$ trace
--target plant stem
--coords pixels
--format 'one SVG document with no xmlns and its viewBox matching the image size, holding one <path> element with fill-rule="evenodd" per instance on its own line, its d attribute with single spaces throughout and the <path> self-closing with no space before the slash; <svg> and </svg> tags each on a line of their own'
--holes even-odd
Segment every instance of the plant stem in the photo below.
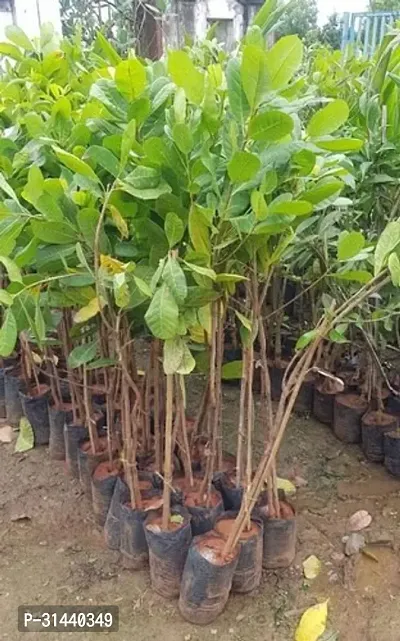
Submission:
<svg viewBox="0 0 400 641">
<path fill-rule="evenodd" d="M 170 515 L 170 502 L 172 478 L 172 435 L 173 413 L 173 387 L 174 379 L 173 375 L 167 375 L 166 408 L 165 441 L 164 474 L 163 504 L 162 523 L 162 529 L 168 530 Z"/>
</svg>

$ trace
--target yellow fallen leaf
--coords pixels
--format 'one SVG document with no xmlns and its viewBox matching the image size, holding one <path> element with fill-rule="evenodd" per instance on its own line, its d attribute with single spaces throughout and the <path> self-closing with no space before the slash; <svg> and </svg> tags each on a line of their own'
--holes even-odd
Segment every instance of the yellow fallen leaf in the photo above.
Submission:
<svg viewBox="0 0 400 641">
<path fill-rule="evenodd" d="M 290 481 L 287 479 L 277 477 L 277 485 L 278 489 L 282 489 L 287 494 L 292 494 L 296 492 L 296 488 L 294 484 Z"/>
<path fill-rule="evenodd" d="M 321 568 L 321 561 L 314 555 L 309 556 L 303 563 L 303 569 L 304 575 L 307 579 L 311 580 L 316 578 L 320 572 Z"/>
<path fill-rule="evenodd" d="M 317 641 L 324 632 L 325 631 L 328 611 L 328 600 L 324 602 L 311 607 L 304 612 L 295 633 L 295 641 Z"/>
</svg>

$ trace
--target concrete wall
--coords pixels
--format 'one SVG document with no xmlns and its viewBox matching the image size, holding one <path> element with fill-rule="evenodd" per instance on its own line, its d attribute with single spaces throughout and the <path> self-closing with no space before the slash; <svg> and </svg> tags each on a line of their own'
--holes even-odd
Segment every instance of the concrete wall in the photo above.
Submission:
<svg viewBox="0 0 400 641">
<path fill-rule="evenodd" d="M 61 20 L 59 6 L 59 0 L 13 0 L 14 11 L 8 11 L 0 10 L 0 40 L 4 40 L 5 36 L 4 31 L 6 26 L 12 24 L 14 20 L 16 24 L 21 27 L 31 39 L 40 35 L 40 25 L 46 23 L 52 23 L 58 33 L 61 33 Z"/>
</svg>

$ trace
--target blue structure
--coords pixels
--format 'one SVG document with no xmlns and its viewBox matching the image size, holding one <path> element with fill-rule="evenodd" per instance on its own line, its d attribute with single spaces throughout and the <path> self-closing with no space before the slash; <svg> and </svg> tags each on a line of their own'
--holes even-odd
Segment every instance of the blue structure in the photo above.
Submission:
<svg viewBox="0 0 400 641">
<path fill-rule="evenodd" d="M 366 57 L 370 57 L 379 45 L 387 31 L 395 25 L 396 21 L 400 20 L 400 11 L 383 11 L 380 12 L 345 13 L 344 17 L 341 48 L 343 49 L 348 45 L 353 45 Z"/>
</svg>

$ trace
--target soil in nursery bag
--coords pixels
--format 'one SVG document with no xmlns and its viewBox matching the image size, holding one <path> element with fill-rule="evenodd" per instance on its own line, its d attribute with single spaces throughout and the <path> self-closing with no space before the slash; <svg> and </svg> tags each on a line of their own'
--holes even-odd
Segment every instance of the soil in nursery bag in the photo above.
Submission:
<svg viewBox="0 0 400 641">
<path fill-rule="evenodd" d="M 119 461 L 114 461 L 112 465 L 107 460 L 98 464 L 91 477 L 93 508 L 95 520 L 99 525 L 104 526 L 111 502 L 115 487 L 116 481 L 120 473 L 120 468 Z"/>
<path fill-rule="evenodd" d="M 144 523 L 147 517 L 153 512 L 158 510 L 162 505 L 162 493 L 155 489 L 148 491 L 141 492 L 142 504 L 140 508 L 132 509 L 131 503 L 122 504 L 120 514 L 120 550 L 124 567 L 136 570 L 142 569 L 147 566 L 149 558 L 149 551 L 144 528 Z"/>
<path fill-rule="evenodd" d="M 386 432 L 390 432 L 396 429 L 398 421 L 396 417 L 381 411 L 370 411 L 363 416 L 361 421 L 362 441 L 362 449 L 367 459 L 373 462 L 383 462 L 385 457 L 384 450 L 384 438 Z"/>
<path fill-rule="evenodd" d="M 80 484 L 85 493 L 88 497 L 92 497 L 92 492 L 91 477 L 96 467 L 99 463 L 107 460 L 108 456 L 108 444 L 107 437 L 104 436 L 97 439 L 97 452 L 93 452 L 90 440 L 87 438 L 79 443 L 77 453 L 79 474 Z"/>
<path fill-rule="evenodd" d="M 23 413 L 22 405 L 20 395 L 20 391 L 26 391 L 26 385 L 23 379 L 16 375 L 16 373 L 6 372 L 4 376 L 4 397 L 6 417 L 9 424 L 13 426 L 18 426 Z"/>
<path fill-rule="evenodd" d="M 223 512 L 224 508 L 221 496 L 213 487 L 210 492 L 202 492 L 201 487 L 203 482 L 203 478 L 194 478 L 192 488 L 189 484 L 189 481 L 185 479 L 180 479 L 179 488 L 183 493 L 183 504 L 188 510 L 191 516 L 191 527 L 193 536 L 203 534 L 213 529 L 217 516 Z"/>
<path fill-rule="evenodd" d="M 366 399 L 359 395 L 355 394 L 339 394 L 335 396 L 334 405 L 334 413 L 333 430 L 336 437 L 344 443 L 359 443 L 361 440 L 361 420 L 368 408 L 368 403 Z"/>
<path fill-rule="evenodd" d="M 280 501 L 280 518 L 276 518 L 269 516 L 268 505 L 259 508 L 258 513 L 263 522 L 263 559 L 262 564 L 265 569 L 285 568 L 291 565 L 294 559 L 296 550 L 296 518 L 294 509 L 288 502 Z"/>
<path fill-rule="evenodd" d="M 236 547 L 231 555 L 226 558 L 223 554 L 226 539 L 215 530 L 195 538 L 189 550 L 182 577 L 179 604 L 179 610 L 184 619 L 196 625 L 206 625 L 214 621 L 223 612 L 228 600 L 234 575 L 239 559 L 240 546 Z"/>
<path fill-rule="evenodd" d="M 238 511 L 241 505 L 243 493 L 243 486 L 236 486 L 236 473 L 218 472 L 215 473 L 212 481 L 214 486 L 221 494 L 225 511 Z"/>
<path fill-rule="evenodd" d="M 49 454 L 51 459 L 64 461 L 66 456 L 65 451 L 64 427 L 66 423 L 72 423 L 73 418 L 72 405 L 69 403 L 64 403 L 58 406 L 53 405 L 49 407 Z"/>
<path fill-rule="evenodd" d="M 258 587 L 260 583 L 262 574 L 263 546 L 263 524 L 261 519 L 251 519 L 250 523 L 250 527 L 244 530 L 239 541 L 240 547 L 239 557 L 233 578 L 232 585 L 232 592 L 247 593 L 252 591 Z M 215 529 L 220 534 L 227 540 L 234 525 L 237 512 L 226 512 L 217 518 Z"/>
<path fill-rule="evenodd" d="M 69 424 L 65 423 L 64 426 L 65 452 L 65 456 L 66 468 L 69 475 L 74 478 L 79 478 L 78 455 L 78 446 L 81 441 L 88 437 L 88 432 L 87 427 L 80 424 Z"/>
<path fill-rule="evenodd" d="M 321 384 L 314 385 L 313 408 L 313 413 L 316 419 L 323 423 L 332 426 L 334 417 L 334 403 L 335 397 L 338 392 L 337 387 L 329 379 Z"/>
<path fill-rule="evenodd" d="M 162 511 L 149 515 L 145 522 L 145 533 L 149 551 L 150 573 L 152 587 L 157 593 L 166 598 L 178 598 L 180 591 L 181 578 L 192 537 L 190 522 L 190 514 L 183 506 L 174 506 L 171 510 L 171 517 L 167 530 L 162 530 Z"/>
<path fill-rule="evenodd" d="M 308 375 L 304 381 L 301 386 L 297 397 L 294 406 L 294 410 L 297 412 L 311 412 L 313 408 L 314 388 L 314 378 L 312 375 Z"/>
<path fill-rule="evenodd" d="M 384 436 L 384 463 L 385 467 L 389 472 L 395 476 L 400 477 L 400 433 L 397 429 L 396 431 L 386 432 Z"/>
<path fill-rule="evenodd" d="M 50 390 L 47 385 L 41 384 L 39 388 L 35 387 L 27 393 L 20 392 L 20 397 L 23 411 L 33 430 L 35 446 L 40 445 L 45 445 L 49 443 L 50 434 L 49 411 Z"/>
</svg>

